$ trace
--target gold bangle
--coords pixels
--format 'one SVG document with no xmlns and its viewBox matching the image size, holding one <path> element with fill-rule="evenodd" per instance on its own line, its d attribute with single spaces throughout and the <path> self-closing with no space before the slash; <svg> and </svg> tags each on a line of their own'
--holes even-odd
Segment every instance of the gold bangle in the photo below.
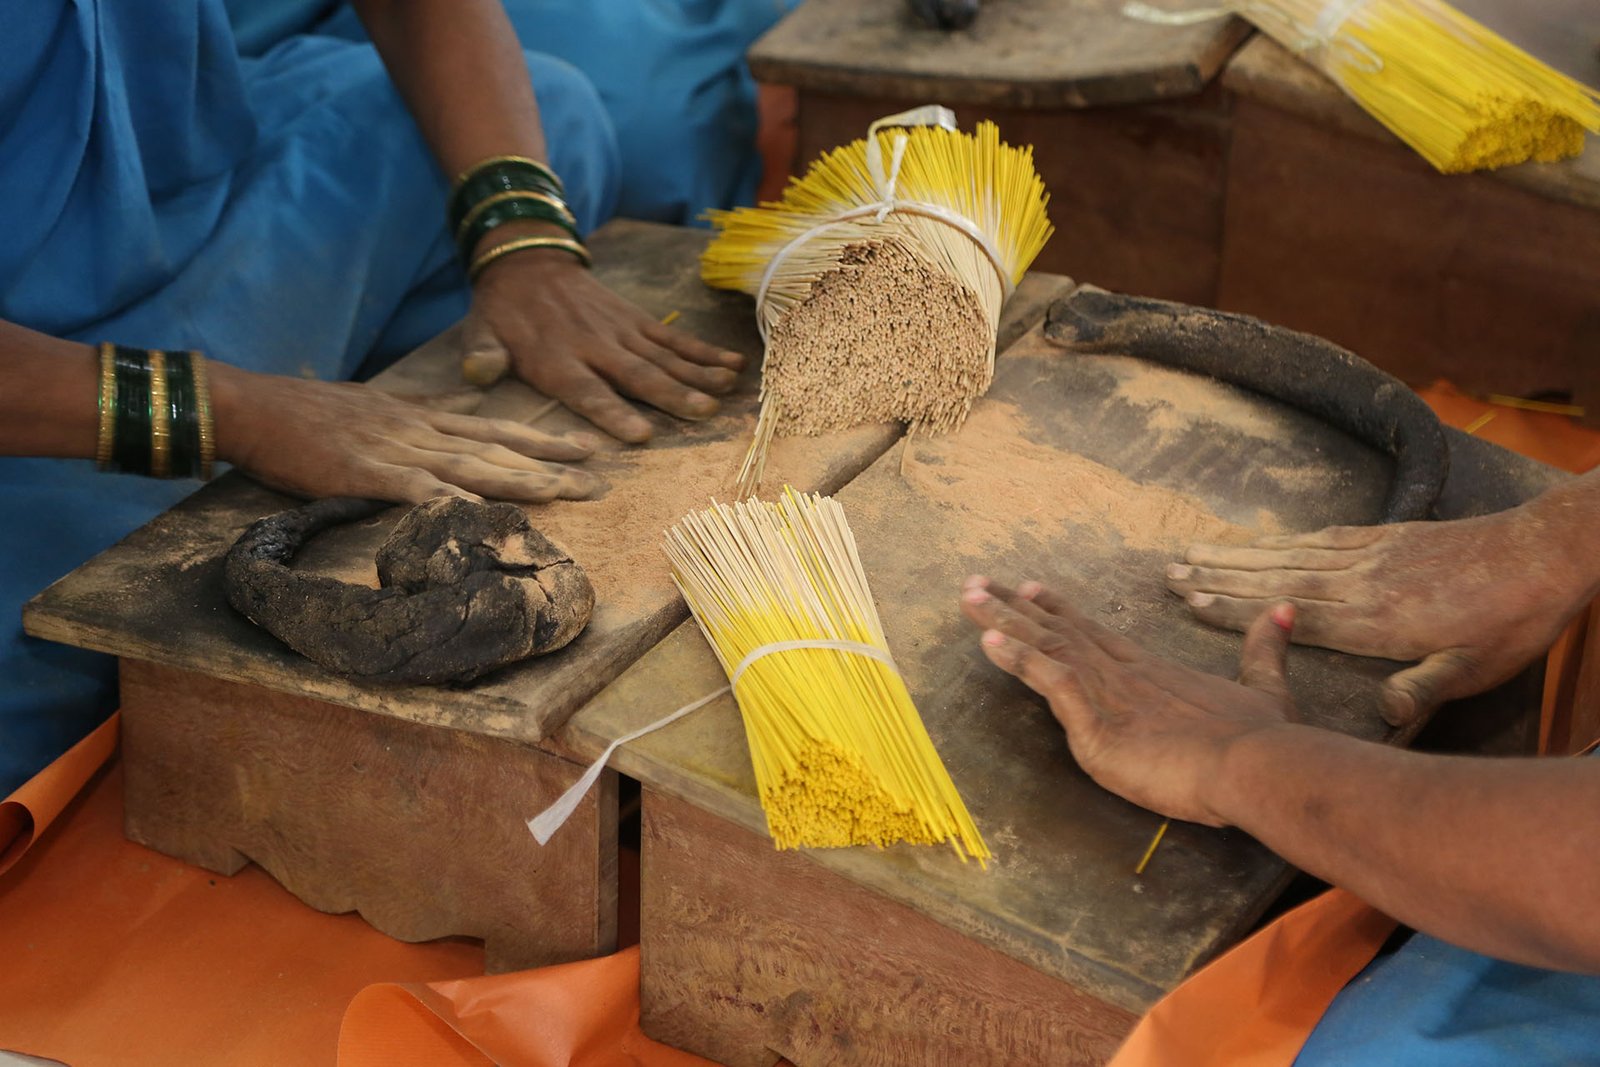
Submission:
<svg viewBox="0 0 1600 1067">
<path fill-rule="evenodd" d="M 98 349 L 100 365 L 99 374 L 98 417 L 96 452 L 96 461 L 99 471 L 109 470 L 114 443 L 115 427 L 115 397 L 116 393 L 115 378 L 114 345 L 109 342 L 102 342 Z"/>
<path fill-rule="evenodd" d="M 168 478 L 171 474 L 171 412 L 168 397 L 168 384 L 166 376 L 166 358 L 164 352 L 152 350 L 149 354 L 150 455 L 150 475 L 157 478 Z"/>
<path fill-rule="evenodd" d="M 493 205 L 510 200 L 526 199 L 544 203 L 559 211 L 569 224 L 576 226 L 576 221 L 568 206 L 558 198 L 530 190 L 511 190 L 495 194 L 480 201 L 472 207 L 464 217 L 454 236 L 454 240 L 459 244 L 472 225 Z"/>
<path fill-rule="evenodd" d="M 531 158 L 515 155 L 500 155 L 481 160 L 457 175 L 453 187 L 458 188 L 477 173 L 496 164 L 509 162 L 527 164 L 539 170 L 559 188 L 564 189 L 564 185 L 548 164 Z"/>
<path fill-rule="evenodd" d="M 545 248 L 559 249 L 575 256 L 587 267 L 593 266 L 589 251 L 579 242 L 568 238 L 546 237 L 528 237 L 514 240 L 494 247 L 483 253 L 474 260 L 469 269 L 469 281 L 473 283 L 487 266 L 501 257 L 518 251 Z"/>
<path fill-rule="evenodd" d="M 203 481 L 208 481 L 212 476 L 215 453 L 213 419 L 205 357 L 197 351 L 189 352 L 192 379 L 195 393 L 200 454 L 200 468 L 198 476 Z"/>
</svg>

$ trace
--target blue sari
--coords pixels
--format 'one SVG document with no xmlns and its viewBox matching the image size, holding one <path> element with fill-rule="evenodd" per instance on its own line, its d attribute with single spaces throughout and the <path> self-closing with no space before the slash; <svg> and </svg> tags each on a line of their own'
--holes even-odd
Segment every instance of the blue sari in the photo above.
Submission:
<svg viewBox="0 0 1600 1067">
<path fill-rule="evenodd" d="M 346 8 L 330 11 L 326 0 L 70 1 L 3 5 L 0 26 L 0 318 L 61 337 L 161 348 L 192 348 L 251 370 L 342 379 L 388 362 L 464 315 L 470 296 L 442 221 L 448 187 L 375 53 Z M 623 0 L 513 3 L 512 14 L 527 56 L 553 163 L 585 231 L 618 212 L 675 222 L 750 197 L 757 177 L 754 88 L 742 63 L 743 49 L 783 11 L 773 0 Z M 28 639 L 19 630 L 25 600 L 193 490 L 195 484 L 96 473 L 88 462 L 0 458 L 0 798 L 104 719 L 114 705 L 115 663 L 106 657 Z"/>
</svg>

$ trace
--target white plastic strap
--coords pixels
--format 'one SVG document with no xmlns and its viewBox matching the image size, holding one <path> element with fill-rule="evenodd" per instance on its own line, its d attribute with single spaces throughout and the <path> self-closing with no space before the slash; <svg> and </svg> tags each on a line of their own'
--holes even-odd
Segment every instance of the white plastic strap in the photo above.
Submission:
<svg viewBox="0 0 1600 1067">
<path fill-rule="evenodd" d="M 888 651 L 874 646 L 851 641 L 819 639 L 776 642 L 755 648 L 731 671 L 729 684 L 680 708 L 668 715 L 613 741 L 568 790 L 546 809 L 526 823 L 539 845 L 544 846 L 569 818 L 595 783 L 611 757 L 618 748 L 669 725 L 726 694 L 736 693 L 738 684 L 747 670 L 758 660 L 776 653 L 809 649 L 832 650 L 853 653 L 877 660 L 898 673 L 898 668 Z"/>
<path fill-rule="evenodd" d="M 1308 25 L 1286 15 L 1279 6 L 1265 0 L 1238 0 L 1218 6 L 1181 11 L 1166 10 L 1138 0 L 1129 0 L 1121 6 L 1124 16 L 1151 24 L 1180 27 L 1193 25 L 1236 14 L 1249 18 L 1258 24 L 1281 27 L 1295 36 L 1282 42 L 1297 54 L 1330 51 L 1337 44 L 1345 48 L 1374 73 L 1383 67 L 1382 59 L 1367 45 L 1341 33 L 1345 24 L 1372 0 L 1331 0 L 1321 8 L 1315 20 Z"/>
<path fill-rule="evenodd" d="M 1124 16 L 1156 25 L 1175 26 L 1189 26 L 1226 17 L 1235 13 L 1234 6 L 1228 5 L 1181 11 L 1169 11 L 1138 0 L 1131 0 L 1122 6 Z"/>
</svg>

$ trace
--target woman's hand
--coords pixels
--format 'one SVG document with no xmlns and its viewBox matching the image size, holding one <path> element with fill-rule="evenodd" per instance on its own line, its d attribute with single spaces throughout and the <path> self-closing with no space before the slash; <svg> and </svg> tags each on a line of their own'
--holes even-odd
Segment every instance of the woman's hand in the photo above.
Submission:
<svg viewBox="0 0 1600 1067">
<path fill-rule="evenodd" d="M 1045 698 L 1066 733 L 1074 759 L 1098 784 L 1139 805 L 1171 817 L 1217 826 L 1227 824 L 1212 791 L 1223 778 L 1227 754 L 1237 740 L 1261 731 L 1284 728 L 1296 718 L 1283 675 L 1294 609 L 1285 603 L 1260 614 L 1245 639 L 1238 682 L 1198 672 L 1150 655 L 1133 643 L 1085 619 L 1060 598 L 1032 582 L 1012 591 L 978 576 L 967 580 L 962 597 L 962 613 L 985 630 L 980 643 L 988 658 Z"/>
<path fill-rule="evenodd" d="M 416 504 L 441 495 L 529 502 L 589 497 L 601 484 L 594 476 L 563 464 L 588 458 L 597 443 L 586 435 L 556 436 L 511 421 L 432 411 L 360 383 L 337 383 L 257 374 L 209 362 L 218 459 L 231 463 L 271 487 L 303 497 L 353 496 Z"/>
<path fill-rule="evenodd" d="M 530 250 L 512 253 L 488 265 L 476 282 L 473 304 L 464 327 L 464 364 L 493 365 L 506 362 L 524 381 L 623 441 L 638 443 L 650 438 L 651 424 L 622 397 L 630 397 L 684 419 L 706 419 L 719 409 L 713 394 L 727 393 L 735 384 L 745 359 L 737 353 L 720 349 L 666 326 L 604 286 L 572 256 L 560 250 Z M 517 235 L 509 225 L 490 232 L 482 247 L 488 247 Z"/>
</svg>

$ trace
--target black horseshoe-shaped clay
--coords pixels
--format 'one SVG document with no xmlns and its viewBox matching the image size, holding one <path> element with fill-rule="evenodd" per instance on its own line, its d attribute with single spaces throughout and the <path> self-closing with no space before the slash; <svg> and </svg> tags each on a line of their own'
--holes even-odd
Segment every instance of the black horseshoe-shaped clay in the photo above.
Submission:
<svg viewBox="0 0 1600 1067">
<path fill-rule="evenodd" d="M 1202 374 L 1269 397 L 1313 415 L 1394 458 L 1394 473 L 1380 522 L 1389 523 L 1427 519 L 1444 485 L 1449 465 L 1448 447 L 1437 417 L 1411 389 L 1354 354 L 1321 338 L 1271 325 L 1252 317 L 1084 288 L 1052 304 L 1044 330 L 1048 339 L 1080 353 L 1127 355 Z"/>
<path fill-rule="evenodd" d="M 594 591 L 583 569 L 530 524 L 520 507 L 444 497 L 416 507 L 403 517 L 377 552 L 378 589 L 293 570 L 289 564 L 304 544 L 322 529 L 368 518 L 388 508 L 386 503 L 350 498 L 323 499 L 255 522 L 226 555 L 224 581 L 229 604 L 296 651 L 331 671 L 372 681 L 415 684 L 470 681 L 507 664 L 562 648 L 582 631 L 594 606 Z"/>
</svg>

